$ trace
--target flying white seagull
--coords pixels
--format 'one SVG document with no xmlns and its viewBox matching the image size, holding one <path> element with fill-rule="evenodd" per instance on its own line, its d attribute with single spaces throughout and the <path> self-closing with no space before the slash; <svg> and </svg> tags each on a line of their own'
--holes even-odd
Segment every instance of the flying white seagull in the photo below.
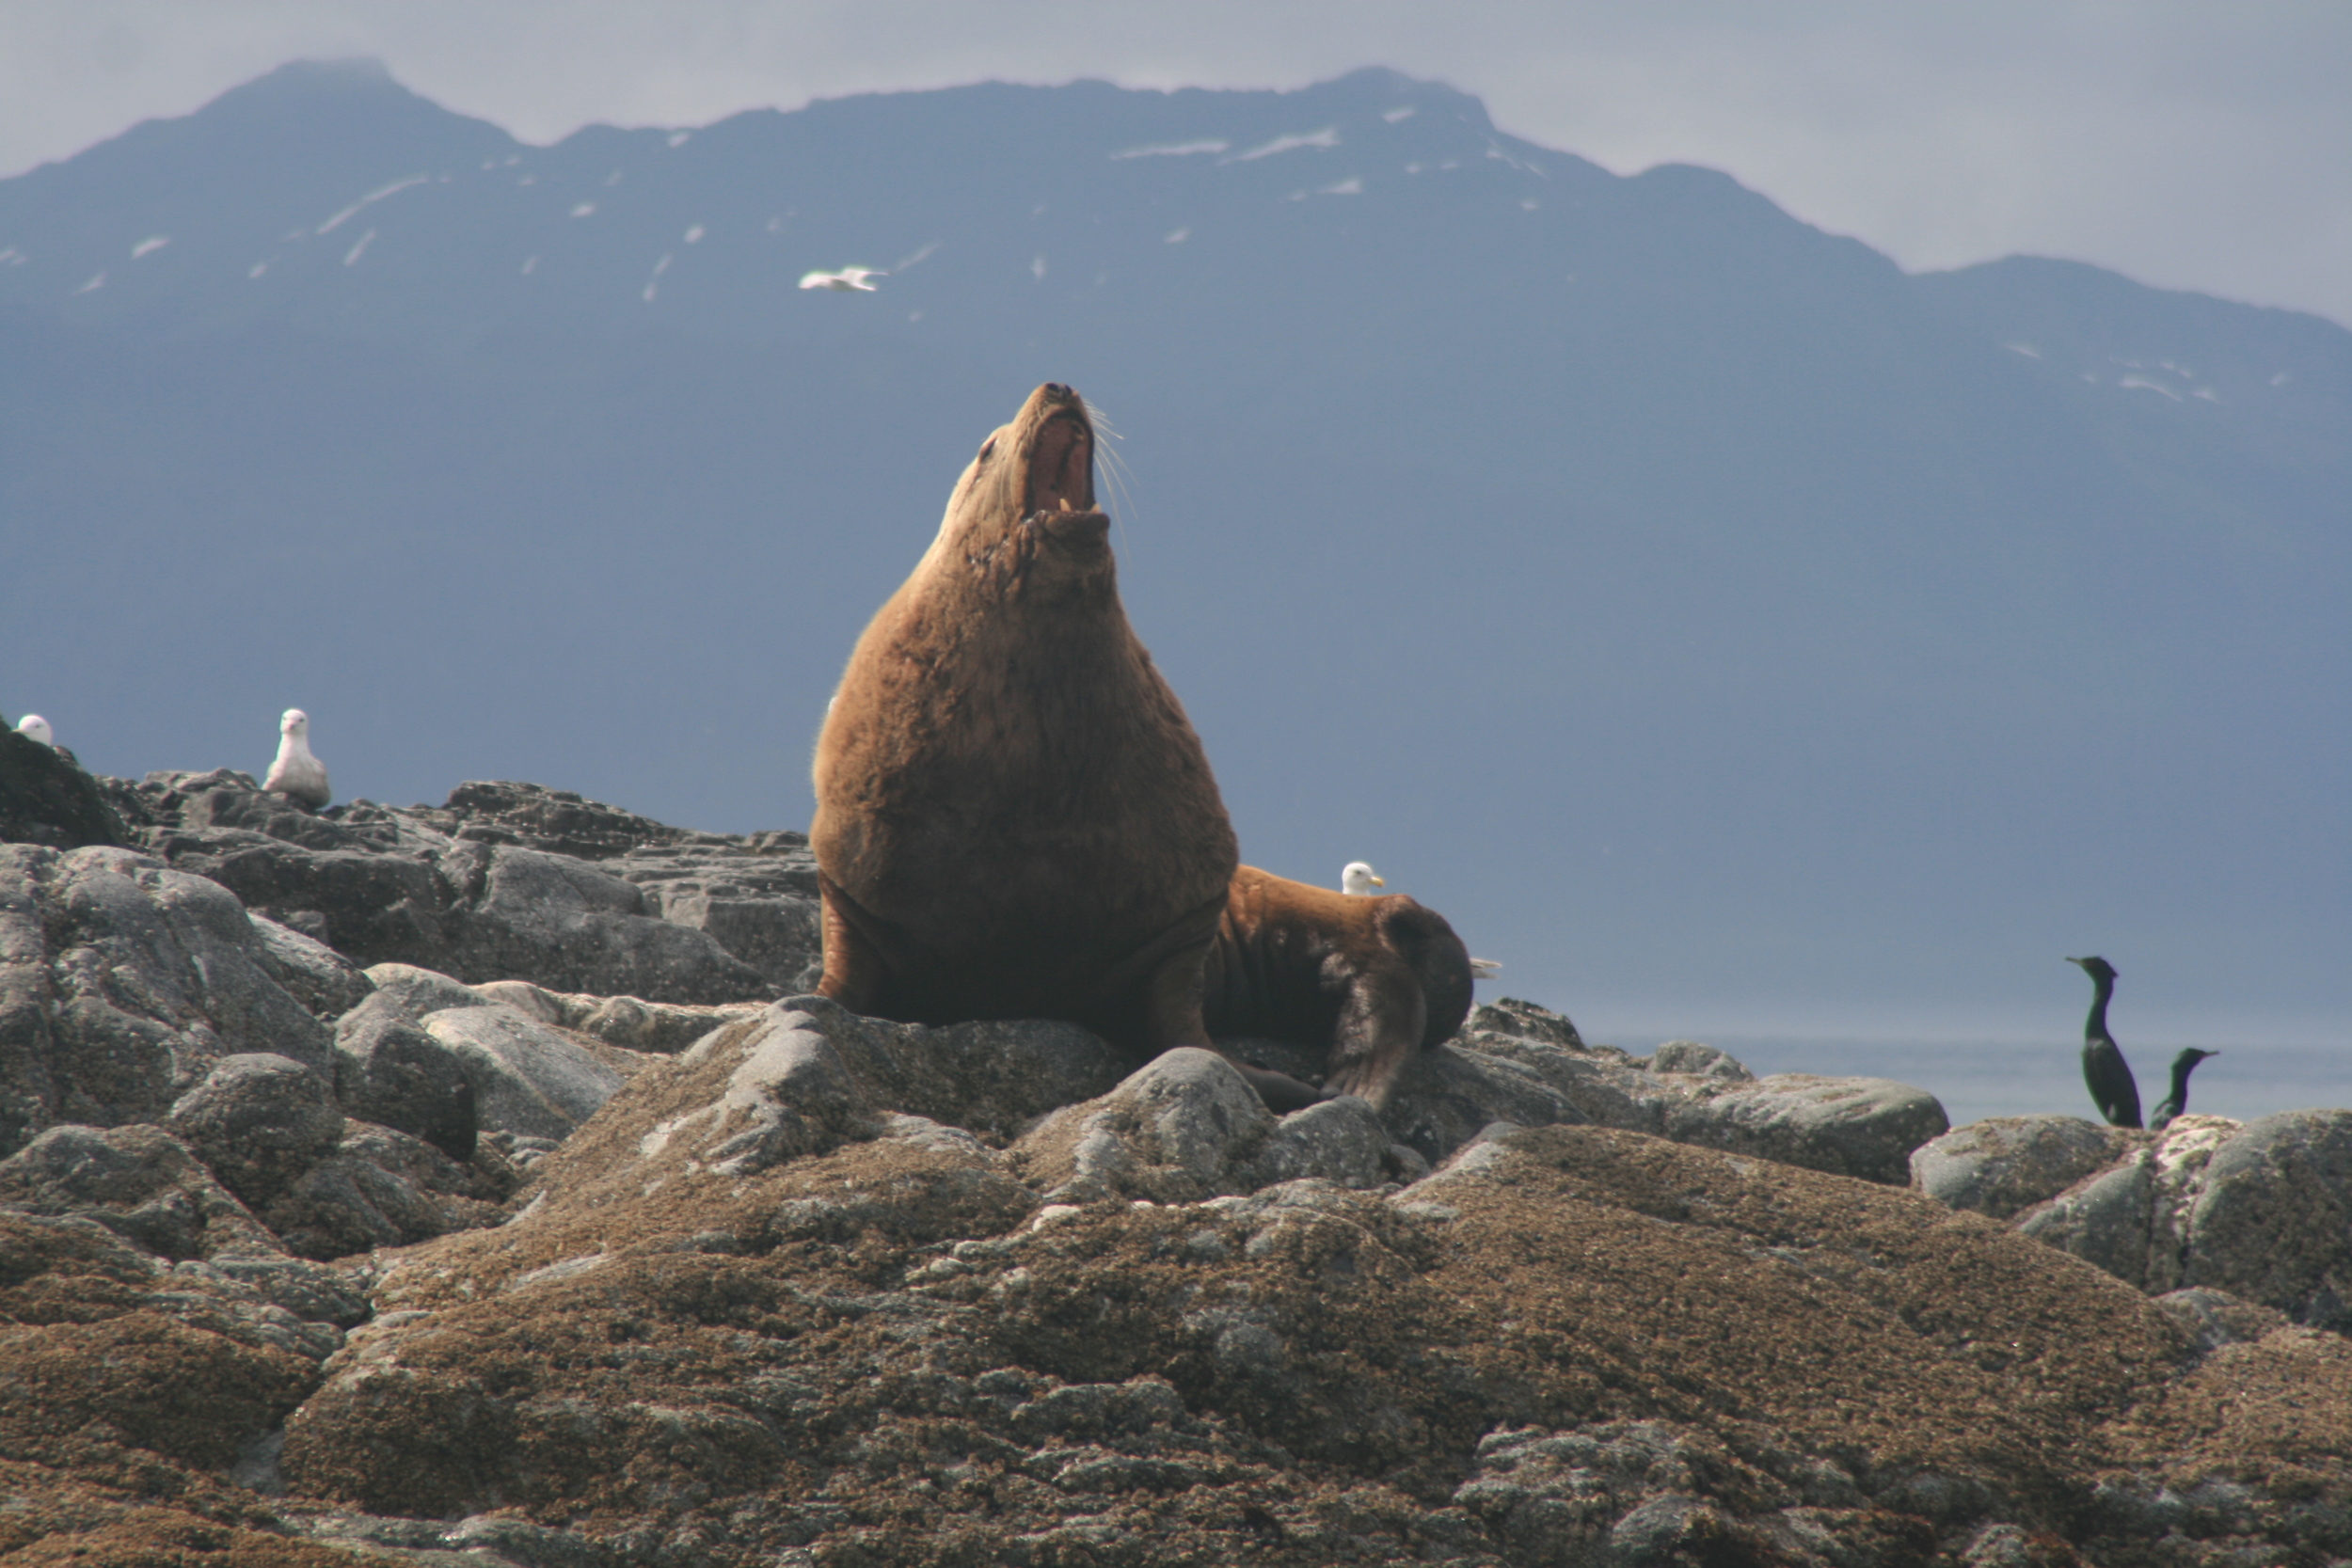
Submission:
<svg viewBox="0 0 2352 1568">
<path fill-rule="evenodd" d="M 812 270 L 800 278 L 799 288 L 804 291 L 820 289 L 840 292 L 876 292 L 876 286 L 870 279 L 890 275 L 884 271 L 863 267 L 851 266 L 834 271 Z"/>
</svg>

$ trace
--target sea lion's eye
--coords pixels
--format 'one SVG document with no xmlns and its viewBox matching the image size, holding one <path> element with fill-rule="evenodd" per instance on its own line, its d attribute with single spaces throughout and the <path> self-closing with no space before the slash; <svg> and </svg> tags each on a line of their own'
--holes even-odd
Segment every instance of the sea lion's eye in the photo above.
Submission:
<svg viewBox="0 0 2352 1568">
<path fill-rule="evenodd" d="M 978 452 L 978 460 L 985 461 L 992 455 L 996 440 L 995 436 L 992 435 L 983 444 Z"/>
</svg>

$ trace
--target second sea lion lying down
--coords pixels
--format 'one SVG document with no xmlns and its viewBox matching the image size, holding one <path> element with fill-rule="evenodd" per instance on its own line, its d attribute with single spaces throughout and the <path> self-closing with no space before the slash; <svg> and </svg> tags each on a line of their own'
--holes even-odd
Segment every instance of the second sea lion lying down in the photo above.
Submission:
<svg viewBox="0 0 2352 1568">
<path fill-rule="evenodd" d="M 1445 919 L 1406 895 L 1348 895 L 1241 864 L 1232 879 L 1227 906 L 1203 968 L 1203 1018 L 1213 1035 L 1258 1037 L 1327 1051 L 1324 1094 L 1355 1094 L 1384 1107 L 1398 1076 L 1417 1053 L 1452 1037 L 1470 1007 L 1472 973 L 1468 950 Z"/>
</svg>

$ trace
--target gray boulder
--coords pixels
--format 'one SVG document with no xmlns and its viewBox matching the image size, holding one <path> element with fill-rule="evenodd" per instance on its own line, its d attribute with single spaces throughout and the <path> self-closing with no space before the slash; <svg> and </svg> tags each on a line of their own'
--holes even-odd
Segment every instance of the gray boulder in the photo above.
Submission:
<svg viewBox="0 0 2352 1568">
<path fill-rule="evenodd" d="M 1678 1073 L 1741 1083 L 1755 1082 L 1755 1074 L 1728 1053 L 1716 1047 L 1691 1040 L 1677 1040 L 1663 1043 L 1653 1053 L 1646 1064 L 1646 1069 L 1654 1073 Z"/>
<path fill-rule="evenodd" d="M 58 749 L 35 740 L 0 721 L 0 843 L 36 844 L 61 850 L 94 845 L 124 845 L 131 842 L 129 831 L 98 782 Z"/>
<path fill-rule="evenodd" d="M 571 792 L 516 781 L 469 781 L 456 786 L 440 808 L 416 808 L 402 814 L 427 823 L 453 838 L 496 845 L 511 845 L 593 861 L 607 861 L 643 847 L 727 841 L 713 835 L 671 827 Z"/>
<path fill-rule="evenodd" d="M 516 1007 L 542 1022 L 575 1031 L 634 1052 L 671 1054 L 683 1051 L 713 1029 L 755 1016 L 762 1008 L 760 1004 L 694 1005 L 651 1002 L 636 997 L 558 992 L 521 980 L 490 981 L 475 989 L 483 1000 Z"/>
<path fill-rule="evenodd" d="M 176 867 L 210 878 L 227 887 L 252 911 L 329 944 L 357 962 L 406 961 L 428 965 L 446 963 L 450 946 L 444 888 L 437 874 L 433 853 L 448 841 L 436 832 L 406 828 L 397 817 L 358 802 L 314 816 L 261 790 L 249 776 L 222 770 L 208 774 L 155 773 L 135 787 L 151 823 L 141 834 L 151 848 Z"/>
<path fill-rule="evenodd" d="M 2155 1232 L 2154 1190 L 2150 1160 L 2143 1149 L 2119 1164 L 2082 1180 L 2058 1196 L 2027 1212 L 2016 1224 L 2021 1232 L 2084 1259 L 2136 1287 L 2146 1290 L 2150 1282 L 2150 1256 Z"/>
<path fill-rule="evenodd" d="M 644 889 L 650 907 L 670 922 L 703 932 L 789 994 L 809 991 L 822 974 L 821 911 L 814 856 L 800 833 L 775 833 L 752 841 L 711 842 L 707 834 L 689 842 L 639 846 L 608 865 L 612 872 Z"/>
<path fill-rule="evenodd" d="M 1491 1034 L 1539 1041 L 1577 1052 L 1593 1052 L 1623 1057 L 1624 1053 L 1607 1046 L 1587 1046 L 1573 1022 L 1565 1015 L 1520 998 L 1504 997 L 1474 1006 L 1465 1021 L 1459 1036 L 1474 1042 L 1481 1035 Z"/>
<path fill-rule="evenodd" d="M 2122 1160 L 2083 1178 L 2050 1200 L 2020 1212 L 2012 1222 L 2018 1230 L 2083 1259 L 2151 1294 L 2163 1294 L 2190 1284 L 2209 1284 L 2274 1307 L 2290 1307 L 2289 1301 L 2274 1298 L 2258 1259 L 2237 1257 L 2200 1274 L 2193 1216 L 2206 1187 L 2211 1163 L 2240 1136 L 2242 1125 L 2229 1118 L 2194 1114 L 2178 1118 L 2159 1133 L 2126 1133 Z M 2250 1219 L 2258 1231 L 2271 1221 L 2270 1210 L 2261 1209 L 2221 1225 L 2217 1238 L 2227 1254 Z"/>
<path fill-rule="evenodd" d="M 1596 1119 L 1576 1102 L 1589 1066 L 1565 1049 L 1536 1042 L 1488 1037 L 1489 1051 L 1448 1044 L 1422 1053 L 1400 1075 L 1383 1117 L 1393 1139 L 1411 1149 L 1424 1162 L 1434 1166 L 1475 1136 L 1481 1128 L 1501 1120 L 1524 1125 L 1580 1124 Z M 1605 1097 L 1609 1087 L 1594 1084 Z"/>
<path fill-rule="evenodd" d="M 491 997 L 446 974 L 407 963 L 384 963 L 372 966 L 364 972 L 374 990 L 362 1011 L 346 1015 L 337 1022 L 339 1031 L 356 1027 L 373 1017 L 386 1016 L 416 1021 L 443 1008 L 487 1006 Z"/>
<path fill-rule="evenodd" d="M 1011 1147 L 1010 1157 L 1026 1182 L 1056 1203 L 1079 1204 L 1114 1196 L 1176 1204 L 1257 1191 L 1287 1182 L 1311 1180 L 1350 1188 L 1373 1188 L 1424 1169 L 1416 1156 L 1396 1147 L 1378 1114 L 1363 1100 L 1343 1096 L 1276 1117 L 1226 1057 L 1195 1048 L 1168 1052 L 1126 1078 L 1105 1095 L 1051 1112 Z"/>
<path fill-rule="evenodd" d="M 460 1163 L 472 1158 L 479 1128 L 474 1085 L 454 1047 L 386 1009 L 337 1032 L 334 1058 L 336 1098 L 349 1115 L 419 1137 Z"/>
<path fill-rule="evenodd" d="M 1356 1189 L 1375 1188 L 1394 1180 L 1410 1180 L 1427 1172 L 1425 1164 L 1413 1150 L 1395 1145 L 1382 1118 L 1368 1102 L 1352 1096 L 1327 1101 L 1280 1117 L 1261 1146 L 1248 1180 L 1252 1189 L 1309 1178 Z"/>
<path fill-rule="evenodd" d="M 861 1018 L 820 997 L 803 996 L 778 1003 L 749 1019 L 721 1027 L 675 1058 L 657 1059 L 612 1109 L 566 1144 L 566 1158 L 602 1162 L 636 1180 L 666 1180 L 672 1171 L 707 1169 L 739 1179 L 803 1156 L 884 1135 L 894 1114 L 956 1126 L 994 1141 L 1013 1139 L 1048 1110 L 1107 1092 L 1119 1083 L 1128 1064 L 1105 1041 L 1073 1025 L 1053 1022 L 979 1022 L 937 1028 Z"/>
<path fill-rule="evenodd" d="M 2060 1193 L 2084 1177 L 2110 1165 L 2145 1136 L 2071 1116 L 2046 1116 L 1987 1118 L 1962 1127 L 1920 1146 L 1911 1156 L 1911 1182 L 1918 1191 L 1954 1209 L 1974 1211 L 2003 1221 Z"/>
<path fill-rule="evenodd" d="M 1949 1129 L 1941 1102 L 1926 1091 L 1888 1080 L 1780 1073 L 1751 1084 L 1717 1079 L 1733 1085 L 1724 1092 L 1679 1102 L 1669 1111 L 1664 1131 L 1667 1137 L 1886 1184 L 1908 1182 L 1912 1151 Z"/>
<path fill-rule="evenodd" d="M 289 1252 L 305 1259 L 326 1259 L 387 1246 L 405 1245 L 453 1231 L 499 1225 L 508 1216 L 501 1201 L 513 1185 L 511 1176 L 454 1161 L 421 1140 L 388 1127 L 350 1121 L 333 1147 L 260 1212 Z"/>
<path fill-rule="evenodd" d="M 460 842 L 439 855 L 437 868 L 452 891 L 452 972 L 475 981 L 520 977 L 551 990 L 632 995 L 666 1001 L 704 1004 L 768 999 L 774 990 L 763 974 L 726 953 L 707 933 L 663 920 L 636 885 L 566 855 Z"/>
<path fill-rule="evenodd" d="M 262 937 L 233 895 L 216 884 L 127 850 L 90 847 L 63 853 L 24 845 L 0 848 L 0 1153 L 13 1152 L 42 1129 L 60 1120 L 101 1126 L 159 1118 L 222 1057 L 246 1053 L 273 1053 L 322 1070 L 327 1066 L 327 1029 L 277 980 Z"/>
<path fill-rule="evenodd" d="M 421 1024 L 425 1033 L 448 1048 L 472 1086 L 475 1119 L 480 1128 L 530 1137 L 562 1139 L 595 1114 L 640 1064 L 628 1061 L 628 1053 L 607 1046 L 595 1051 L 569 1035 L 542 1023 L 509 1006 L 495 1006 L 441 1008 L 426 1015 Z"/>
<path fill-rule="evenodd" d="M 0 1164 L 0 1205 L 44 1216 L 76 1216 L 96 1222 L 145 1250 L 167 1259 L 212 1259 L 227 1254 L 268 1256 L 283 1252 L 274 1236 L 183 1144 L 157 1126 L 139 1124 L 104 1128 L 68 1124 L 51 1127 Z"/>
<path fill-rule="evenodd" d="M 337 1144 L 343 1132 L 344 1116 L 333 1101 L 330 1079 L 287 1057 L 265 1053 L 242 1053 L 216 1061 L 205 1079 L 174 1104 L 166 1124 L 242 1201 L 258 1212 L 267 1205 Z"/>
<path fill-rule="evenodd" d="M 2153 1304 L 2191 1334 L 2200 1351 L 2207 1354 L 2227 1345 L 2258 1341 L 2275 1330 L 2288 1326 L 2290 1320 L 2285 1313 L 2208 1287 L 2190 1287 L 2158 1295 Z"/>
<path fill-rule="evenodd" d="M 1104 1097 L 1057 1110 L 1012 1148 L 1027 1182 L 1057 1201 L 1081 1203 L 1111 1196 L 1181 1204 L 1257 1187 L 1258 1161 L 1278 1120 L 1231 1062 L 1211 1051 L 1183 1049 L 1168 1052 L 1127 1078 Z"/>
<path fill-rule="evenodd" d="M 247 911 L 261 940 L 268 967 L 280 985 L 321 1020 L 333 1020 L 358 1006 L 374 988 L 364 973 L 327 944 L 283 924 Z"/>
<path fill-rule="evenodd" d="M 2187 1253 L 2180 1283 L 2216 1288 L 2280 1310 L 2306 1325 L 2352 1332 L 2352 1110 L 2306 1110 L 2277 1113 L 2246 1123 L 2212 1151 L 2186 1212 Z"/>
<path fill-rule="evenodd" d="M 621 992 L 686 1004 L 769 999 L 777 989 L 707 933 L 663 918 L 637 885 L 567 853 L 528 847 L 533 841 L 580 847 L 581 835 L 518 833 L 502 825 L 501 810 L 547 828 L 568 813 L 587 812 L 586 839 L 615 847 L 639 842 L 641 819 L 541 790 L 504 800 L 499 809 L 389 809 L 360 800 L 316 815 L 295 811 L 240 774 L 155 774 L 136 787 L 148 843 L 173 864 L 219 880 L 257 912 L 316 938 L 360 963 L 406 962 L 476 981 L 520 977 L 556 990 Z M 705 838 L 645 822 L 643 832 L 670 839 Z"/>
<path fill-rule="evenodd" d="M 1401 1078 L 1384 1117 L 1394 1139 L 1435 1166 L 1495 1121 L 1526 1126 L 1593 1124 L 1645 1133 L 1886 1183 L 1907 1180 L 1909 1153 L 1948 1126 L 1940 1103 L 1923 1090 L 1884 1080 L 1784 1075 L 1758 1081 L 1742 1065 L 1716 1048 L 1690 1041 L 1669 1042 L 1645 1062 L 1612 1047 L 1585 1045 L 1567 1020 L 1526 1002 L 1510 1001 L 1477 1008 L 1457 1038 L 1417 1058 Z"/>
</svg>

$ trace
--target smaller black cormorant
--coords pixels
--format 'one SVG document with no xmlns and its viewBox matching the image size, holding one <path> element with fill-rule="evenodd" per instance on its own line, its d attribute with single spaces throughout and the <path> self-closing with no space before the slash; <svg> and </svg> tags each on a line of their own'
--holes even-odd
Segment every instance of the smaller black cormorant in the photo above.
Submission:
<svg viewBox="0 0 2352 1568">
<path fill-rule="evenodd" d="M 2143 1125 L 2135 1077 L 2107 1028 L 2106 1017 L 2118 972 L 2102 957 L 2067 958 L 2082 968 L 2094 980 L 2095 995 L 2086 1024 L 2082 1061 L 2086 1084 L 2095 1103 L 2110 1125 L 2137 1129 Z"/>
<path fill-rule="evenodd" d="M 2171 1065 L 2169 1094 L 2154 1108 L 2148 1125 L 2152 1130 L 2161 1130 L 2185 1112 L 2187 1104 L 2189 1075 L 2200 1062 L 2219 1053 L 2189 1047 L 2179 1053 Z"/>
</svg>

